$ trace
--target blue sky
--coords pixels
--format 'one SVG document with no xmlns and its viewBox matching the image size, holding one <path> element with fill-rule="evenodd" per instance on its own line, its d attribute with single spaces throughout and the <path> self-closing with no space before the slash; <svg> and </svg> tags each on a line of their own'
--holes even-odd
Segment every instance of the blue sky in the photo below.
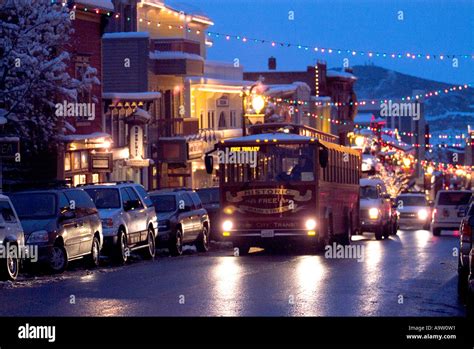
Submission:
<svg viewBox="0 0 474 349">
<path fill-rule="evenodd" d="M 279 0 L 179 0 L 198 7 L 214 20 L 215 25 L 210 28 L 211 31 L 240 35 L 261 39 L 280 41 L 313 46 L 372 51 L 404 53 L 408 52 L 438 54 L 474 54 L 474 0 Z M 342 67 L 344 57 L 348 58 L 350 65 L 359 65 L 371 62 L 376 65 L 412 75 L 455 84 L 462 83 L 474 83 L 474 59 L 460 59 L 458 68 L 452 67 L 452 60 L 398 59 L 352 56 L 346 53 L 320 54 L 295 48 L 273 47 L 269 44 L 245 43 L 235 40 L 228 41 L 222 38 L 213 38 L 214 46 L 208 50 L 208 58 L 212 60 L 232 61 L 237 57 L 246 70 L 253 71 L 267 69 L 267 58 L 273 56 L 277 58 L 278 70 L 305 70 L 307 65 L 313 65 L 317 59 L 324 60 L 328 63 L 328 67 Z M 289 11 L 294 11 L 294 20 L 289 20 Z M 399 11 L 403 11 L 404 20 L 398 20 Z"/>
</svg>

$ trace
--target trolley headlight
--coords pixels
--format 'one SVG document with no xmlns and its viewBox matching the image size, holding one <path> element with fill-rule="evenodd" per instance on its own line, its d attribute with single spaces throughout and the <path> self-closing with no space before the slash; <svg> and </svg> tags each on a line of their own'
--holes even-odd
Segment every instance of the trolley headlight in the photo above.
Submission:
<svg viewBox="0 0 474 349">
<path fill-rule="evenodd" d="M 315 229 L 317 224 L 315 220 L 313 219 L 308 219 L 307 221 L 306 219 L 305 226 L 307 230 L 313 230 Z"/>
<path fill-rule="evenodd" d="M 233 222 L 229 220 L 225 220 L 222 225 L 222 227 L 224 231 L 228 231 L 232 229 L 233 227 Z"/>
<path fill-rule="evenodd" d="M 418 218 L 421 220 L 426 220 L 428 217 L 428 211 L 425 209 L 420 209 L 418 212 Z"/>
<path fill-rule="evenodd" d="M 378 208 L 370 208 L 369 211 L 369 218 L 372 219 L 378 219 L 380 213 Z"/>
</svg>

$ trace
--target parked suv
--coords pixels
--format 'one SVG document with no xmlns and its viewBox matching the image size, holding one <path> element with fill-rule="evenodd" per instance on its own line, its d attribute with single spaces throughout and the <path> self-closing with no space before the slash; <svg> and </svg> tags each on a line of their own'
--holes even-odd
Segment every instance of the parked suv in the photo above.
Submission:
<svg viewBox="0 0 474 349">
<path fill-rule="evenodd" d="M 394 225 L 392 211 L 392 206 L 390 196 L 386 191 L 385 187 L 379 179 L 368 179 L 360 179 L 360 210 L 361 232 L 374 232 L 377 240 L 381 240 L 383 237 L 388 238 L 390 234 L 393 234 Z"/>
<path fill-rule="evenodd" d="M 158 236 L 158 244 L 169 248 L 170 253 L 175 256 L 182 255 L 183 244 L 195 244 L 199 252 L 206 252 L 209 248 L 209 235 L 210 223 L 207 211 L 205 210 L 199 197 L 194 191 L 178 189 L 170 190 L 164 190 L 150 192 L 150 197 L 154 204 L 159 221 Z"/>
<path fill-rule="evenodd" d="M 471 196 L 471 191 L 461 190 L 463 191 L 445 190 L 440 190 L 436 195 L 431 224 L 431 230 L 434 236 L 439 236 L 442 230 L 455 230 L 459 229 L 462 220 L 466 213 Z"/>
<path fill-rule="evenodd" d="M 155 241 L 157 229 L 157 219 L 153 205 L 146 191 L 141 185 L 130 182 L 116 182 L 110 183 L 87 185 L 83 186 L 84 190 L 88 193 L 94 202 L 99 212 L 102 223 L 104 238 L 104 253 L 113 257 L 119 264 L 123 264 L 127 261 L 131 251 L 140 250 L 145 258 L 152 259 L 155 255 Z"/>
<path fill-rule="evenodd" d="M 405 228 L 421 228 L 426 230 L 430 230 L 431 214 L 431 209 L 424 193 L 403 193 L 398 196 L 395 203 L 398 213 L 399 225 Z"/>
<path fill-rule="evenodd" d="M 38 258 L 40 262 L 48 264 L 52 271 L 58 273 L 65 270 L 69 261 L 83 257 L 87 257 L 87 263 L 91 266 L 98 266 L 101 246 L 103 242 L 101 221 L 96 208 L 90 197 L 82 189 L 74 188 L 61 188 L 59 189 L 24 191 L 10 194 L 11 200 L 21 220 L 25 233 L 26 245 L 38 246 Z"/>
<path fill-rule="evenodd" d="M 212 187 L 210 188 L 205 188 L 197 189 L 196 191 L 200 198 L 204 207 L 208 213 L 211 224 L 210 233 L 210 240 L 221 241 L 221 234 L 219 234 L 220 220 L 220 210 L 219 191 L 219 187 Z"/>
<path fill-rule="evenodd" d="M 24 232 L 12 203 L 8 197 L 0 194 L 0 244 L 3 248 L 0 257 L 0 280 L 15 280 L 18 275 L 20 267 L 20 260 L 22 255 L 22 251 L 25 251 Z"/>
<path fill-rule="evenodd" d="M 474 228 L 474 207 L 473 198 L 471 197 L 471 202 L 467 211 L 467 215 L 462 219 L 459 230 L 460 236 L 460 251 L 458 261 L 458 293 L 463 299 L 466 294 L 467 288 L 467 281 L 469 273 L 469 255 L 473 246 L 473 242 L 472 235 Z"/>
</svg>

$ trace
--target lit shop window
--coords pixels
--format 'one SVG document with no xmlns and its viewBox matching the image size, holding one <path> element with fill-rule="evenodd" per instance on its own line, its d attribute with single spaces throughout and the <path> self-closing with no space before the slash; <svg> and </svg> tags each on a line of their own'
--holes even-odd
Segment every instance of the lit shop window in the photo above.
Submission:
<svg viewBox="0 0 474 349">
<path fill-rule="evenodd" d="M 70 171 L 71 169 L 71 155 L 70 153 L 66 153 L 65 155 L 64 168 L 65 171 Z"/>
</svg>

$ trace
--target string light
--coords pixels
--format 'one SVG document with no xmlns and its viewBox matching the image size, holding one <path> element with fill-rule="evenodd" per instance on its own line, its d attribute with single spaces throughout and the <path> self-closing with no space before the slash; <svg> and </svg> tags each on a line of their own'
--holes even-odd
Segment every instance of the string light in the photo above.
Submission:
<svg viewBox="0 0 474 349">
<path fill-rule="evenodd" d="M 412 60 L 419 59 L 429 60 L 433 59 L 437 59 L 441 60 L 453 58 L 474 59 L 474 53 L 465 54 L 419 53 L 408 52 L 404 54 L 400 53 L 390 53 L 373 50 L 367 51 L 362 51 L 350 49 L 334 48 L 322 48 L 315 46 L 305 45 L 287 42 L 280 42 L 273 40 L 269 40 L 254 38 L 248 40 L 258 43 L 265 44 L 271 44 L 272 47 L 280 46 L 289 48 L 293 47 L 299 50 L 303 50 L 307 51 L 311 49 L 315 52 L 330 54 L 336 51 L 339 55 L 343 53 L 355 56 L 359 55 L 359 56 L 380 57 L 384 58 L 401 59 L 403 58 Z M 218 37 L 225 36 L 227 41 L 233 39 L 239 40 L 243 35 L 235 35 L 219 32 L 209 31 L 207 35 Z"/>
</svg>

